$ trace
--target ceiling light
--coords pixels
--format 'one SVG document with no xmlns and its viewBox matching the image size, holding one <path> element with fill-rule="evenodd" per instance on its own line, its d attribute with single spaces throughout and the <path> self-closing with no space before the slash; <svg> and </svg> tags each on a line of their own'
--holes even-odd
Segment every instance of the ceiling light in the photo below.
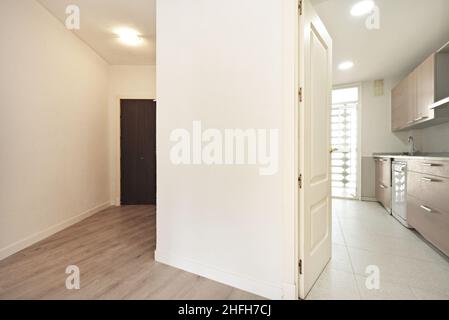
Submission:
<svg viewBox="0 0 449 320">
<path fill-rule="evenodd" d="M 356 17 L 365 15 L 373 11 L 375 5 L 374 1 L 370 0 L 365 0 L 357 3 L 352 7 L 351 11 L 351 15 L 356 16 Z"/>
<path fill-rule="evenodd" d="M 348 70 L 354 67 L 354 63 L 350 61 L 348 61 L 341 63 L 338 67 L 339 69 L 345 71 L 343 70 Z"/>
<path fill-rule="evenodd" d="M 116 31 L 117 36 L 118 34 L 119 39 L 122 43 L 126 45 L 135 46 L 141 44 L 143 41 L 142 37 L 139 35 L 137 31 L 130 29 L 120 29 Z"/>
</svg>

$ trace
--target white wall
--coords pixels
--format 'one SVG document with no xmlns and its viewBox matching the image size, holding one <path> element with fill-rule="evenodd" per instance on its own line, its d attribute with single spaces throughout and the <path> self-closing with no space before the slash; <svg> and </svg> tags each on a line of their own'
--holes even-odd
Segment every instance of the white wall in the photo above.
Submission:
<svg viewBox="0 0 449 320">
<path fill-rule="evenodd" d="M 2 41 L 0 53 L 0 259 L 25 247 L 109 205 L 110 200 L 109 173 L 108 169 L 109 151 L 107 96 L 108 74 L 108 65 L 35 1 L 1 0 L 0 5 L 0 37 Z"/>
<path fill-rule="evenodd" d="M 294 238 L 294 157 L 293 150 L 294 126 L 295 76 L 294 55 L 296 1 L 284 0 L 165 0 L 158 3 L 157 47 L 158 129 L 158 179 L 157 260 L 266 297 L 275 298 L 294 298 L 294 261 L 295 257 Z M 190 131 L 194 120 L 201 120 L 205 128 L 229 129 L 240 128 L 280 129 L 280 161 L 282 165 L 278 175 L 260 177 L 256 166 L 175 166 L 169 161 L 170 146 L 169 136 L 173 129 L 184 128 Z"/>
<path fill-rule="evenodd" d="M 373 153 L 393 152 L 395 153 L 408 151 L 408 138 L 412 132 L 405 132 L 393 133 L 391 130 L 391 91 L 402 77 L 397 77 L 384 80 L 384 96 L 375 96 L 374 91 L 374 81 L 366 81 L 362 83 L 361 108 L 360 114 L 361 118 L 361 195 L 362 199 L 371 199 L 375 197 L 375 178 Z"/>
<path fill-rule="evenodd" d="M 401 78 L 394 78 L 392 79 L 385 79 L 384 95 L 379 97 L 374 95 L 374 81 L 367 81 L 362 83 L 361 111 L 362 121 L 361 125 L 362 131 L 362 156 L 371 156 L 375 153 L 384 152 L 403 152 L 408 151 L 408 147 L 407 140 L 410 132 L 405 132 L 393 133 L 391 130 L 391 91 Z"/>
<path fill-rule="evenodd" d="M 116 205 L 120 204 L 120 191 L 118 187 L 120 183 L 119 159 L 119 141 L 118 137 L 119 131 L 120 99 L 156 99 L 156 66 L 110 66 L 109 73 L 109 110 L 110 132 L 110 142 L 111 148 L 110 153 L 111 165 L 110 169 L 112 178 L 111 183 L 111 191 Z"/>
<path fill-rule="evenodd" d="M 415 133 L 418 137 L 419 141 L 418 147 L 420 152 L 441 153 L 449 153 L 449 123 L 445 123 L 440 125 L 415 131 Z"/>
</svg>

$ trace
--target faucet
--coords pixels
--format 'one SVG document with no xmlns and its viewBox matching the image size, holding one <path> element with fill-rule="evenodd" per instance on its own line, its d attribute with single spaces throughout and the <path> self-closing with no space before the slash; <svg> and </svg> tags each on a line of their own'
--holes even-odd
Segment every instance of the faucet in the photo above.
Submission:
<svg viewBox="0 0 449 320">
<path fill-rule="evenodd" d="M 414 156 L 417 150 L 415 149 L 415 145 L 413 136 L 411 136 L 408 138 L 409 148 L 409 154 L 410 156 Z"/>
</svg>

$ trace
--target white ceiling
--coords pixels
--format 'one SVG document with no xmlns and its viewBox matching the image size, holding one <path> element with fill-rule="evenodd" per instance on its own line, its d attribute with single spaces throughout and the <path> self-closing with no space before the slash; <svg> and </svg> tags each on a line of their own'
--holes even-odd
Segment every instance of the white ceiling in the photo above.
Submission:
<svg viewBox="0 0 449 320">
<path fill-rule="evenodd" d="M 74 4 L 79 6 L 81 19 L 81 29 L 75 33 L 109 63 L 113 65 L 155 65 L 156 57 L 156 48 L 155 39 L 156 35 L 155 0 L 37 0 L 55 16 L 64 23 L 66 17 L 65 10 L 68 5 Z M 121 27 L 132 28 L 139 32 L 144 38 L 144 43 L 139 46 L 126 46 L 119 42 L 116 35 L 114 34 L 114 30 Z"/>
<path fill-rule="evenodd" d="M 350 15 L 350 9 L 358 0 L 312 0 L 319 15 L 326 26 L 334 41 L 334 84 L 342 84 L 368 80 L 380 79 L 404 74 L 410 71 L 432 53 L 449 41 L 449 0 L 374 0 L 380 9 L 380 30 L 369 31 L 365 26 L 365 17 L 357 18 Z M 337 67 L 340 62 L 351 60 L 355 63 L 355 67 L 348 71 L 340 71 Z"/>
</svg>

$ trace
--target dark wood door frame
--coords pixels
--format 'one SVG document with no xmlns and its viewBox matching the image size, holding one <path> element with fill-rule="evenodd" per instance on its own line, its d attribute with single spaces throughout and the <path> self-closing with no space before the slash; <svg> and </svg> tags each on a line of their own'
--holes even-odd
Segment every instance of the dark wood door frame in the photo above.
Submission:
<svg viewBox="0 0 449 320">
<path fill-rule="evenodd" d="M 156 194 L 155 189 L 148 192 L 152 195 L 154 193 L 154 198 L 151 196 L 151 203 L 142 203 L 137 201 L 136 203 L 126 203 L 126 198 L 123 203 L 123 196 L 126 196 L 126 189 L 122 196 L 122 189 L 126 181 L 122 176 L 122 172 L 130 169 L 122 167 L 128 161 L 129 163 L 129 157 L 122 161 L 123 153 L 130 150 L 123 150 L 122 145 L 122 135 L 123 125 L 126 129 L 127 125 L 123 123 L 122 116 L 123 108 L 128 106 L 131 108 L 140 108 L 136 105 L 140 103 L 150 103 L 150 107 L 156 108 L 156 102 L 154 99 L 136 98 L 120 98 L 118 101 L 118 106 L 117 123 L 118 127 L 117 134 L 117 148 L 118 146 L 117 158 L 118 162 L 116 166 L 117 177 L 116 182 L 116 205 L 137 204 L 155 204 L 156 200 L 155 194 Z M 156 165 L 156 147 L 155 143 L 156 135 L 156 127 L 153 128 L 150 122 L 151 129 L 154 135 L 154 150 L 146 150 L 149 152 L 144 156 L 139 154 L 138 158 L 148 162 L 145 158 L 154 156 L 154 165 Z M 151 117 L 150 121 L 154 121 L 154 125 L 156 125 L 156 120 L 155 118 L 156 110 L 147 110 L 146 115 Z M 154 180 L 154 187 L 156 183 L 156 178 L 152 176 L 152 182 Z M 156 169 L 154 167 L 154 175 Z M 128 187 L 125 184 L 125 189 Z M 130 112 L 128 109 L 128 115 Z"/>
</svg>

